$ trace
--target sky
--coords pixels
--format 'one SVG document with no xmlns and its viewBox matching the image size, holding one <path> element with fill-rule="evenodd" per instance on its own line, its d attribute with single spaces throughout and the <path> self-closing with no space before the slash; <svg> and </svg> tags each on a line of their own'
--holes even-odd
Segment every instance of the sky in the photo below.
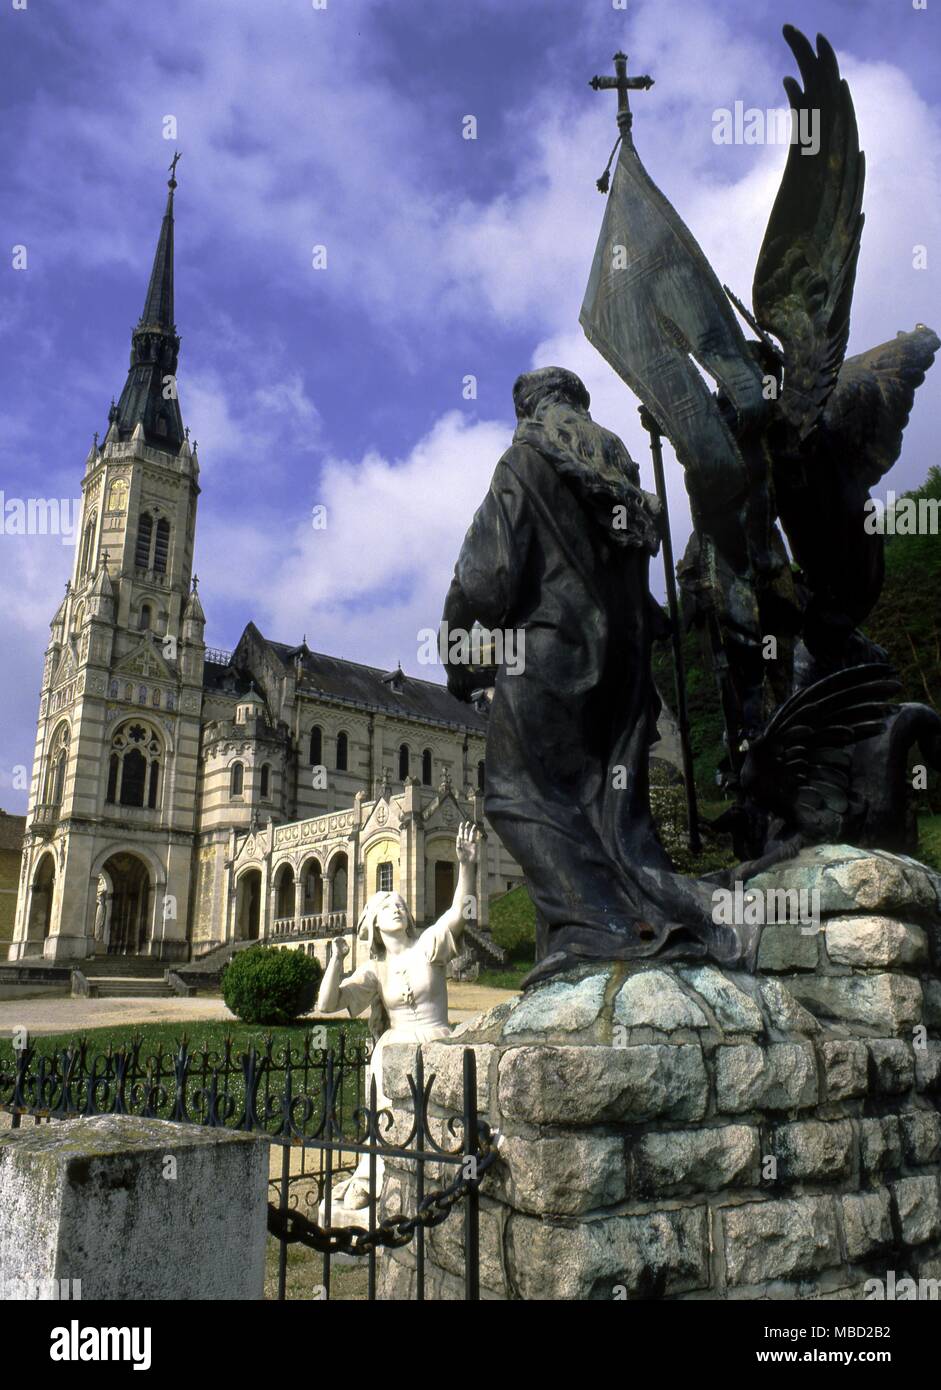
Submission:
<svg viewBox="0 0 941 1390">
<path fill-rule="evenodd" d="M 781 77 L 797 72 L 781 22 L 830 38 L 853 93 L 867 165 L 866 214 L 849 352 L 859 351 L 938 315 L 941 214 L 940 0 L 316 0 L 0 0 L 0 486 L 5 498 L 77 498 L 87 451 L 126 375 L 131 330 L 142 309 L 174 148 L 182 150 L 176 198 L 176 319 L 182 342 L 178 381 L 183 416 L 199 446 L 202 485 L 195 556 L 210 645 L 231 649 L 250 618 L 269 637 L 380 666 L 440 678 L 417 661 L 419 630 L 436 625 L 463 533 L 513 432 L 511 386 L 518 372 L 555 362 L 579 372 L 591 391 L 593 417 L 622 435 L 652 491 L 652 471 L 634 397 L 584 339 L 577 318 L 605 205 L 595 186 L 615 137 L 615 96 L 588 88 L 619 47 L 656 85 L 633 96 L 635 142 L 649 172 L 683 216 L 719 275 L 745 300 L 787 147 L 714 142 L 717 108 L 785 106 Z M 0 535 L 0 807 L 24 812 L 44 650 L 74 554 L 59 537 Z M 901 459 L 884 484 L 898 492 L 918 484 L 938 458 L 940 366 L 920 391 Z M 667 449 L 668 487 L 676 553 L 681 553 L 690 522 L 681 472 Z M 13 268 L 15 246 L 27 247 L 27 268 Z M 314 529 L 313 508 L 326 507 L 327 527 Z"/>
</svg>

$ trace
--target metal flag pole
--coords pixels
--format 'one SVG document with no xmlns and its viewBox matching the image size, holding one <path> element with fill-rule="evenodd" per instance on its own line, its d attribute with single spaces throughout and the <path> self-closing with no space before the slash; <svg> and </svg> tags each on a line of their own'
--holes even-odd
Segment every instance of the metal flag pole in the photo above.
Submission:
<svg viewBox="0 0 941 1390">
<path fill-rule="evenodd" d="M 688 821 L 688 846 L 693 855 L 700 853 L 702 848 L 699 827 L 698 811 L 690 737 L 686 687 L 685 664 L 682 647 L 682 628 L 676 584 L 668 504 L 664 473 L 660 429 L 654 416 L 642 405 L 639 409 L 642 425 L 648 431 L 657 493 L 662 509 L 661 535 L 665 578 L 668 602 L 674 663 L 674 686 L 677 717 L 680 735 Z"/>
</svg>

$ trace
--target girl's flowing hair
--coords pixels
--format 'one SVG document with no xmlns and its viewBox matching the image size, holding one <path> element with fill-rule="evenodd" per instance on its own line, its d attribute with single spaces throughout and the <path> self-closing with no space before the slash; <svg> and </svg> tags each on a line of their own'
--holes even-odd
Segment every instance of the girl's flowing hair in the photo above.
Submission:
<svg viewBox="0 0 941 1390">
<path fill-rule="evenodd" d="M 383 960 L 386 954 L 378 924 L 379 913 L 389 898 L 400 897 L 406 915 L 407 925 L 406 935 L 411 939 L 418 939 L 421 934 L 405 901 L 399 894 L 384 891 L 375 893 L 367 900 L 357 924 L 357 935 L 359 940 L 367 944 L 369 960 Z M 377 996 L 370 1009 L 368 1024 L 373 1041 L 377 1041 L 389 1028 L 389 1016 L 380 996 Z"/>
</svg>

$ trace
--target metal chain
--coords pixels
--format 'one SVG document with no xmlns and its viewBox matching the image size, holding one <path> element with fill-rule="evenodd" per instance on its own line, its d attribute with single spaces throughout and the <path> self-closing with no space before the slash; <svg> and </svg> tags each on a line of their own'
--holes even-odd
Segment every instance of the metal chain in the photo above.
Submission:
<svg viewBox="0 0 941 1390">
<path fill-rule="evenodd" d="M 297 1210 L 282 1211 L 272 1203 L 268 1204 L 268 1232 L 288 1244 L 299 1243 L 324 1253 L 343 1253 L 355 1256 L 364 1255 L 378 1247 L 398 1248 L 409 1243 L 417 1229 L 434 1227 L 446 1220 L 454 1206 L 478 1186 L 497 1156 L 496 1148 L 484 1146 L 476 1156 L 477 1176 L 471 1180 L 460 1175 L 449 1185 L 424 1197 L 414 1217 L 397 1216 L 383 1219 L 372 1232 L 361 1226 L 335 1227 L 321 1227 Z"/>
</svg>

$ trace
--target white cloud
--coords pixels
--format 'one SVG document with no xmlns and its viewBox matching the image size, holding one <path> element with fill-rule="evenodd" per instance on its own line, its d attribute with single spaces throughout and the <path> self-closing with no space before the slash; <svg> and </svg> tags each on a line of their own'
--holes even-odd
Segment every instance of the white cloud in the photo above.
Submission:
<svg viewBox="0 0 941 1390">
<path fill-rule="evenodd" d="M 488 486 L 493 469 L 511 439 L 511 423 L 473 420 L 454 410 L 439 419 L 403 460 L 390 460 L 373 451 L 356 462 L 332 458 L 322 470 L 316 500 L 326 507 L 326 529 L 314 529 L 309 511 L 284 521 L 278 562 L 260 561 L 267 574 L 259 586 L 252 614 L 266 635 L 297 642 L 305 631 L 312 648 L 392 666 L 400 658 L 405 669 L 436 677 L 416 667 L 418 629 L 437 624 L 463 535 Z M 272 550 L 267 537 L 261 555 Z"/>
</svg>

